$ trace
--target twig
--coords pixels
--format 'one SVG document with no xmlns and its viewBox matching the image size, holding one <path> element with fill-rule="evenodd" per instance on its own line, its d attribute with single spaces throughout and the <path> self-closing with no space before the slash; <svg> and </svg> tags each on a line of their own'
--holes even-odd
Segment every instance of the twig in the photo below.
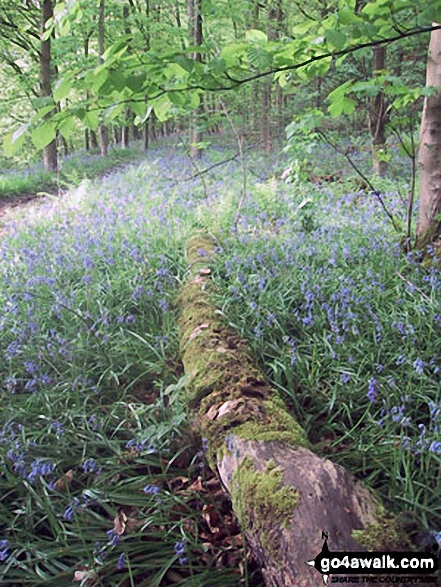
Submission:
<svg viewBox="0 0 441 587">
<path fill-rule="evenodd" d="M 381 206 L 388 217 L 390 219 L 393 226 L 398 233 L 400 230 L 397 224 L 393 215 L 387 208 L 381 195 L 380 191 L 376 189 L 370 181 L 356 165 L 348 154 L 331 141 L 321 130 L 317 129 L 318 135 L 337 152 L 346 158 L 346 159 L 356 172 L 365 182 L 369 186 L 371 190 L 373 195 L 377 198 Z"/>
<path fill-rule="evenodd" d="M 431 302 L 431 300 L 429 296 L 418 287 L 413 284 L 413 283 L 403 276 L 400 272 L 396 272 L 396 275 L 406 283 L 420 293 L 427 301 Z"/>
<path fill-rule="evenodd" d="M 234 225 L 236 226 L 239 218 L 240 212 L 246 197 L 247 191 L 247 173 L 246 164 L 244 156 L 243 145 L 243 136 L 239 135 L 235 125 L 231 117 L 222 100 L 220 100 L 221 107 L 230 125 L 237 142 L 238 148 L 238 153 L 241 161 L 242 169 L 242 190 L 241 197 L 238 203 L 234 221 Z"/>
</svg>

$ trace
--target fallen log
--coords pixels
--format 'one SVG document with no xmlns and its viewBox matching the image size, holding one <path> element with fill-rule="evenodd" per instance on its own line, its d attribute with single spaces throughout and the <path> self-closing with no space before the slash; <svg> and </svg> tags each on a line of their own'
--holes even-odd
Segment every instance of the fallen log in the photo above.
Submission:
<svg viewBox="0 0 441 587">
<path fill-rule="evenodd" d="M 323 545 L 322 532 L 328 533 L 331 551 L 356 551 L 397 548 L 395 522 L 385 522 L 384 511 L 378 500 L 341 466 L 314 454 L 302 428 L 288 411 L 275 390 L 271 388 L 253 361 L 246 342 L 223 323 L 212 304 L 210 293 L 213 287 L 208 264 L 214 253 L 215 245 L 211 237 L 201 234 L 190 239 L 187 248 L 190 278 L 180 292 L 180 349 L 186 375 L 189 404 L 194 417 L 193 425 L 206 441 L 209 463 L 217 472 L 231 496 L 234 510 L 244 530 L 251 549 L 261 567 L 268 587 L 306 587 L 319 585 L 320 577 L 316 569 L 306 564 L 318 555 Z"/>
</svg>

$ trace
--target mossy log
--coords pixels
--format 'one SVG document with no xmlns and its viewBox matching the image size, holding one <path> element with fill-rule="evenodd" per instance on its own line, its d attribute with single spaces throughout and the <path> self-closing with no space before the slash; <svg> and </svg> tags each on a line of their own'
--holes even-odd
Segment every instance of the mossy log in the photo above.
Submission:
<svg viewBox="0 0 441 587">
<path fill-rule="evenodd" d="M 187 378 L 187 387 L 195 428 L 207 439 L 209 463 L 218 473 L 232 499 L 233 507 L 244 530 L 253 553 L 260 565 L 268 586 L 287 587 L 306 587 L 319 585 L 320 577 L 318 571 L 305 563 L 318 555 L 323 545 L 322 531 L 328 532 L 330 551 L 361 551 L 366 549 L 353 536 L 353 532 L 378 527 L 378 501 L 342 467 L 316 455 L 311 451 L 304 431 L 285 408 L 276 391 L 271 388 L 253 362 L 246 342 L 223 323 L 212 304 L 210 295 L 213 285 L 207 265 L 215 252 L 213 238 L 199 234 L 189 241 L 187 249 L 190 277 L 180 293 L 180 334 L 181 354 Z"/>
</svg>

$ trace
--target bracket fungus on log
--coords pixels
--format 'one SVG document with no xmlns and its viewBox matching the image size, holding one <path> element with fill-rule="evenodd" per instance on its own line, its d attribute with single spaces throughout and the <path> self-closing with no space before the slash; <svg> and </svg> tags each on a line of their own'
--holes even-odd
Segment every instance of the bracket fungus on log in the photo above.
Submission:
<svg viewBox="0 0 441 587">
<path fill-rule="evenodd" d="M 180 349 L 186 375 L 189 404 L 194 416 L 193 424 L 202 437 L 207 438 L 209 463 L 218 473 L 225 487 L 231 495 L 233 506 L 255 557 L 262 569 L 267 585 L 277 587 L 303 587 L 316 586 L 319 579 L 318 571 L 305 563 L 318 555 L 322 546 L 322 531 L 329 533 L 331 551 L 365 551 L 352 532 L 379 527 L 380 503 L 342 467 L 312 453 L 303 429 L 286 409 L 276 391 L 272 389 L 254 363 L 246 342 L 224 324 L 212 304 L 210 294 L 213 290 L 209 262 L 215 253 L 214 238 L 200 233 L 189 240 L 187 248 L 190 276 L 180 292 Z"/>
</svg>

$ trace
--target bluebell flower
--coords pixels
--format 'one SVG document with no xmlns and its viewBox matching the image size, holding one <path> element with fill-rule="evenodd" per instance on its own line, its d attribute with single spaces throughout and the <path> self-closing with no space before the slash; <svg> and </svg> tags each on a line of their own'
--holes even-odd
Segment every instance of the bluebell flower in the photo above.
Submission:
<svg viewBox="0 0 441 587">
<path fill-rule="evenodd" d="M 9 555 L 9 549 L 10 545 L 8 540 L 0 540 L 0 562 L 5 562 Z"/>
<path fill-rule="evenodd" d="M 441 441 L 434 441 L 430 444 L 429 449 L 429 451 L 434 453 L 437 454 L 441 454 Z"/>
<path fill-rule="evenodd" d="M 143 490 L 145 494 L 156 494 L 160 493 L 160 488 L 154 485 L 146 485 Z"/>
<path fill-rule="evenodd" d="M 86 459 L 82 464 L 83 471 L 86 473 L 90 473 L 96 471 L 97 467 L 97 465 L 96 461 L 92 458 L 88 459 Z"/>
<path fill-rule="evenodd" d="M 375 403 L 377 400 L 379 386 L 378 388 L 378 382 L 375 378 L 371 377 L 369 380 L 369 388 L 367 393 L 367 397 L 371 403 Z"/>
<path fill-rule="evenodd" d="M 125 554 L 123 553 L 122 552 L 118 559 L 117 564 L 117 568 L 118 570 L 122 570 L 126 567 Z"/>
<path fill-rule="evenodd" d="M 116 547 L 119 543 L 121 539 L 121 536 L 112 528 L 106 532 L 109 540 L 109 545 L 112 547 Z"/>
<path fill-rule="evenodd" d="M 421 358 L 417 358 L 413 363 L 413 367 L 417 374 L 422 374 L 424 370 L 425 364 L 425 363 Z"/>
</svg>

